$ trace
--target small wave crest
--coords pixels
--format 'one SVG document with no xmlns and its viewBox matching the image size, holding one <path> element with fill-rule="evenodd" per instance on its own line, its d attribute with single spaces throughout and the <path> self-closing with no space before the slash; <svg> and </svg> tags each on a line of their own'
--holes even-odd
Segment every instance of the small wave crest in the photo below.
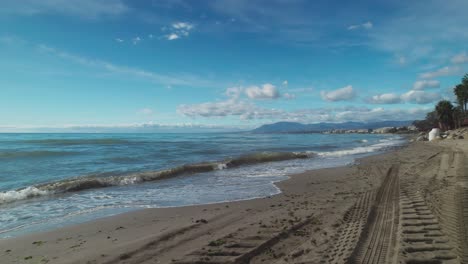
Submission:
<svg viewBox="0 0 468 264">
<path fill-rule="evenodd" d="M 22 189 L 3 192 L 0 192 L 0 204 L 8 203 L 13 202 L 18 200 L 22 200 L 34 197 L 47 195 L 48 193 L 47 191 L 38 189 L 38 188 L 31 186 L 26 188 Z"/>
<path fill-rule="evenodd" d="M 270 162 L 283 161 L 295 159 L 304 159 L 317 157 L 339 157 L 343 156 L 369 153 L 383 150 L 400 145 L 401 141 L 394 139 L 385 139 L 376 144 L 335 151 L 323 152 L 314 152 L 310 151 L 300 152 L 262 152 L 245 155 L 222 161 L 191 164 L 184 165 L 165 170 L 144 172 L 135 173 L 123 175 L 112 175 L 106 174 L 78 177 L 32 186 L 25 188 L 3 192 L 0 192 L 0 205 L 3 204 L 35 197 L 40 196 L 71 192 L 76 192 L 85 190 L 117 186 L 129 185 L 171 178 L 183 175 L 200 173 L 233 168 Z"/>
<path fill-rule="evenodd" d="M 268 162 L 281 161 L 295 159 L 302 159 L 311 157 L 307 153 L 289 152 L 260 152 L 262 153 L 257 153 L 249 155 L 242 156 L 238 158 L 233 159 L 226 163 L 226 166 L 229 168 L 236 167 L 244 165 L 251 165 L 255 164 Z"/>
<path fill-rule="evenodd" d="M 125 175 L 112 175 L 106 174 L 78 177 L 32 186 L 25 188 L 3 192 L 0 192 L 0 205 L 3 204 L 35 197 L 40 196 L 71 192 L 76 192 L 85 190 L 117 186 L 129 185 L 171 178 L 183 175 L 207 172 L 218 170 L 223 170 L 243 166 L 252 165 L 270 162 L 281 161 L 296 159 L 304 159 L 317 157 L 339 157 L 349 155 L 363 154 L 373 152 L 384 150 L 391 147 L 399 145 L 401 142 L 394 138 L 382 140 L 376 144 L 335 151 L 323 152 L 317 152 L 308 151 L 302 152 L 262 152 L 245 155 L 223 161 L 213 162 L 208 162 L 184 165 L 164 170 L 134 173 Z"/>
<path fill-rule="evenodd" d="M 366 139 L 359 139 L 361 140 L 356 140 L 356 142 L 361 143 L 366 143 L 369 141 Z"/>
<path fill-rule="evenodd" d="M 222 170 L 227 169 L 227 165 L 224 163 L 218 163 L 217 168 L 218 170 Z"/>
<path fill-rule="evenodd" d="M 247 165 L 251 165 L 269 162 L 280 161 L 295 159 L 303 159 L 313 157 L 313 153 L 275 152 L 261 152 L 238 157 L 220 162 L 209 162 L 184 165 L 165 170 L 158 171 L 144 172 L 115 176 L 110 175 L 105 176 L 101 175 L 86 176 L 73 178 L 32 186 L 26 188 L 4 192 L 0 192 L 0 204 L 46 195 L 80 191 L 107 187 L 128 185 L 165 179 L 188 174 L 193 174 L 233 168 Z"/>
<path fill-rule="evenodd" d="M 325 157 L 339 157 L 349 155 L 353 155 L 369 153 L 380 151 L 393 147 L 400 145 L 400 142 L 395 139 L 388 139 L 384 140 L 380 140 L 380 143 L 375 144 L 367 146 L 355 147 L 356 148 L 335 151 L 327 152 L 323 152 L 317 153 L 318 156 Z"/>
</svg>

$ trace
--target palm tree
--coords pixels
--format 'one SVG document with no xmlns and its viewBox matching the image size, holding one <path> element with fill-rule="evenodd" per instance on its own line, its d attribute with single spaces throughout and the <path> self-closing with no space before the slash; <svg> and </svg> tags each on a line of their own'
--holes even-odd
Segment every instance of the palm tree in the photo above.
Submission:
<svg viewBox="0 0 468 264">
<path fill-rule="evenodd" d="M 463 112 L 467 111 L 466 107 L 468 96 L 468 86 L 466 86 L 463 84 L 458 84 L 454 89 L 454 93 L 456 97 L 458 105 L 461 107 Z M 464 79 L 467 77 L 466 75 Z M 467 80 L 468 82 L 468 77 Z"/>
<path fill-rule="evenodd" d="M 452 118 L 454 126 L 455 129 L 460 128 L 462 124 L 463 118 L 463 108 L 461 105 L 457 105 L 459 106 L 454 107 L 452 115 L 453 115 L 453 118 Z"/>
<path fill-rule="evenodd" d="M 467 75 L 466 73 L 462 79 L 462 83 L 464 86 L 468 86 L 468 72 Z"/>
<path fill-rule="evenodd" d="M 462 89 L 462 94 L 464 101 L 464 111 L 466 112 L 468 109 L 467 110 L 468 98 L 468 74 L 465 74 L 463 78 L 462 77 L 461 87 L 462 85 L 461 91 Z"/>
<path fill-rule="evenodd" d="M 451 102 L 447 100 L 440 100 L 436 106 L 436 111 L 440 126 L 441 129 L 446 130 L 450 129 L 452 127 L 453 119 L 453 106 Z"/>
</svg>

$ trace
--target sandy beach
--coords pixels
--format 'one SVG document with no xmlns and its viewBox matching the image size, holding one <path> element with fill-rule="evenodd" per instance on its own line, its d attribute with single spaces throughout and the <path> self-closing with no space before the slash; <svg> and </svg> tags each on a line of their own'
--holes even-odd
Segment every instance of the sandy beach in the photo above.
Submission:
<svg viewBox="0 0 468 264">
<path fill-rule="evenodd" d="M 282 191 L 280 195 L 253 200 L 197 206 L 159 209 L 147 209 L 114 216 L 47 232 L 0 240 L 0 263 L 275 263 L 464 263 L 468 260 L 467 251 L 466 215 L 468 196 L 465 168 L 468 156 L 468 140 L 446 140 L 438 142 L 416 142 L 396 151 L 364 158 L 349 166 L 311 171 L 293 176 L 288 180 L 276 184 Z"/>
</svg>

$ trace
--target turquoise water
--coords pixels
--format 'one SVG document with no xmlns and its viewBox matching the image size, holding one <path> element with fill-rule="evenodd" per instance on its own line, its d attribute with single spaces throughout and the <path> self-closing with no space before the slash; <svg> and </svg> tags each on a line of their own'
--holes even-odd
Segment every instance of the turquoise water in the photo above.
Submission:
<svg viewBox="0 0 468 264">
<path fill-rule="evenodd" d="M 395 147 L 405 143 L 402 138 L 390 135 L 347 134 L 341 135 L 302 134 L 207 133 L 203 134 L 0 134 L 0 237 L 9 237 L 84 221 L 140 208 L 169 207 L 249 199 L 277 194 L 280 190 L 272 183 L 286 179 L 287 175 L 311 169 L 344 165 L 361 156 Z M 210 162 L 202 172 L 181 165 Z M 158 179 L 162 170 L 170 170 L 167 179 Z M 268 162 L 273 153 L 275 162 Z"/>
</svg>

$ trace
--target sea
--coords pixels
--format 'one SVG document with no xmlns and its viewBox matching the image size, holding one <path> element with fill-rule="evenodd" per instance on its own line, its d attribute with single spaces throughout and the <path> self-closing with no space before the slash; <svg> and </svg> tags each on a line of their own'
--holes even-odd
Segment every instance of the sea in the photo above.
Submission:
<svg viewBox="0 0 468 264">
<path fill-rule="evenodd" d="M 245 200 L 275 195 L 281 192 L 274 183 L 288 179 L 289 175 L 315 169 L 340 166 L 354 163 L 358 158 L 400 147 L 406 143 L 406 138 L 396 135 L 360 134 L 262 134 L 240 132 L 233 133 L 84 134 L 0 134 L 0 239 L 51 229 L 144 208 L 162 208 Z"/>
</svg>

